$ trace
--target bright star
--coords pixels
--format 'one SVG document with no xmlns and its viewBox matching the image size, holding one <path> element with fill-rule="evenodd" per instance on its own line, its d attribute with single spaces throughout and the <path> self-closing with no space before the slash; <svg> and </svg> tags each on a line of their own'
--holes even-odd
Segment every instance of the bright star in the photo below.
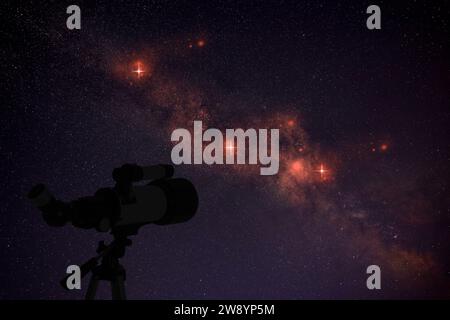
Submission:
<svg viewBox="0 0 450 320">
<path fill-rule="evenodd" d="M 145 72 L 140 62 L 138 62 L 136 63 L 137 67 L 135 70 L 132 70 L 133 73 L 136 73 L 138 78 L 140 78 Z"/>
<path fill-rule="evenodd" d="M 319 172 L 321 180 L 325 180 L 326 176 L 326 175 L 329 170 L 325 169 L 324 165 L 322 164 L 321 164 L 319 169 L 314 171 Z"/>
</svg>

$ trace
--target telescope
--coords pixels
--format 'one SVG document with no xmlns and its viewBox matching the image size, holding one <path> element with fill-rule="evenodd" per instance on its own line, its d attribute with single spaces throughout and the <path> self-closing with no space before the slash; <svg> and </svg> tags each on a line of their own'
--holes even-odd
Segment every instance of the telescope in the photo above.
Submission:
<svg viewBox="0 0 450 320">
<path fill-rule="evenodd" d="M 36 207 L 40 209 L 47 224 L 51 226 L 63 226 L 70 222 L 76 227 L 87 229 L 93 228 L 100 232 L 125 233 L 129 235 L 136 234 L 138 228 L 145 224 L 154 223 L 160 225 L 172 224 L 187 221 L 195 214 L 198 204 L 198 197 L 194 186 L 188 180 L 181 178 L 172 178 L 175 169 L 170 165 L 159 165 L 143 167 L 133 164 L 126 164 L 113 170 L 113 178 L 116 183 L 115 188 L 101 188 L 93 196 L 83 197 L 70 202 L 62 202 L 54 197 L 44 184 L 39 184 L 33 187 L 28 195 Z M 135 183 L 152 180 L 147 185 L 132 185 Z"/>
<path fill-rule="evenodd" d="M 97 250 L 98 256 L 91 259 L 80 267 L 82 277 L 92 271 L 92 276 L 85 299 L 94 299 L 99 280 L 111 281 L 112 299 L 125 299 L 124 283 L 125 279 L 125 270 L 119 263 L 118 259 L 124 256 L 126 246 L 130 246 L 132 241 L 126 237 L 138 234 L 139 227 L 152 223 L 159 225 L 167 225 L 185 222 L 194 216 L 198 207 L 198 196 L 195 188 L 191 182 L 183 178 L 173 178 L 174 170 L 173 166 L 166 165 L 141 166 L 134 164 L 125 164 L 113 170 L 112 175 L 116 185 L 111 188 L 101 188 L 92 196 L 87 196 L 68 202 L 58 201 L 44 184 L 35 185 L 28 194 L 28 197 L 41 212 L 44 220 L 50 226 L 61 227 L 69 223 L 76 227 L 86 229 L 94 229 L 100 232 L 110 232 L 115 239 L 107 246 L 101 240 Z M 65 289 L 67 277 L 60 282 Z"/>
</svg>

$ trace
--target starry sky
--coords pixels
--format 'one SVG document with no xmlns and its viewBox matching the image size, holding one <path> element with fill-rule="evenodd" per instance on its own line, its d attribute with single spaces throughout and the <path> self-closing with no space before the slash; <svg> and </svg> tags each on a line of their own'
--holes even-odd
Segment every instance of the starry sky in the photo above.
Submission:
<svg viewBox="0 0 450 320">
<path fill-rule="evenodd" d="M 127 291 L 129 299 L 297 299 L 450 298 L 450 246 L 449 139 L 450 115 L 449 6 L 443 1 L 370 2 L 366 1 L 95 1 L 76 1 L 81 8 L 81 30 L 66 29 L 68 1 L 29 1 L 25 3 L 2 1 L 1 54 L 2 104 L 0 121 L 1 183 L 0 194 L 0 299 L 81 299 L 84 291 L 65 292 L 58 284 L 69 264 L 81 264 L 94 255 L 98 240 L 111 240 L 111 235 L 71 227 L 53 228 L 46 225 L 40 214 L 25 197 L 32 185 L 43 181 L 58 198 L 66 201 L 93 194 L 97 189 L 113 185 L 111 170 L 125 163 L 151 164 L 171 163 L 171 132 L 176 128 L 192 128 L 194 120 L 202 120 L 205 128 L 280 128 L 280 172 L 275 176 L 261 176 L 256 165 L 179 165 L 174 175 L 191 179 L 199 192 L 200 205 L 196 216 L 188 223 L 166 226 L 147 225 L 140 230 L 122 261 L 127 269 Z M 366 8 L 373 3 L 382 7 L 382 30 L 369 31 L 366 27 Z M 366 268 L 373 263 L 382 267 L 382 290 L 371 291 L 366 288 Z M 109 287 L 102 285 L 98 295 L 109 299 Z"/>
</svg>

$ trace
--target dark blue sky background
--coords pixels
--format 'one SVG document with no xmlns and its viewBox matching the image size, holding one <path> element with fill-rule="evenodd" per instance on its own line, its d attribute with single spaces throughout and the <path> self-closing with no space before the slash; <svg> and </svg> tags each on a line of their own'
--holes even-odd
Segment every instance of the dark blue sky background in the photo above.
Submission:
<svg viewBox="0 0 450 320">
<path fill-rule="evenodd" d="M 0 297 L 7 299 L 79 299 L 82 293 L 63 291 L 58 284 L 69 264 L 81 264 L 95 254 L 97 242 L 110 236 L 72 227 L 50 228 L 25 197 L 32 185 L 42 181 L 63 201 L 93 194 L 99 187 L 112 186 L 111 170 L 127 162 L 145 164 L 170 163 L 170 131 L 176 127 L 192 128 L 192 120 L 203 120 L 210 128 L 280 128 L 282 136 L 280 174 L 266 178 L 246 167 L 190 165 L 176 167 L 176 175 L 187 177 L 197 186 L 200 199 L 199 213 L 188 223 L 163 227 L 150 225 L 141 229 L 123 260 L 128 272 L 127 289 L 130 299 L 357 298 L 448 298 L 450 294 L 449 251 L 450 247 L 449 174 L 449 9 L 445 1 L 376 2 L 382 9 L 382 30 L 368 31 L 366 25 L 368 1 L 183 1 L 77 2 L 82 11 L 82 30 L 68 31 L 65 24 L 67 1 L 31 2 L 27 4 L 3 1 L 1 39 L 2 107 L 0 111 L 1 184 L 0 193 Z M 365 268 L 374 263 L 382 268 L 382 291 L 367 291 Z M 332 175 L 328 181 L 317 180 L 312 169 L 324 162 Z M 133 78 L 130 67 L 137 60 L 144 62 L 147 72 L 142 79 Z M 308 178 L 300 178 L 295 170 L 297 162 L 306 167 Z M 295 119 L 295 128 L 286 127 L 285 119 Z M 109 288 L 103 286 L 100 297 L 109 297 Z"/>
</svg>

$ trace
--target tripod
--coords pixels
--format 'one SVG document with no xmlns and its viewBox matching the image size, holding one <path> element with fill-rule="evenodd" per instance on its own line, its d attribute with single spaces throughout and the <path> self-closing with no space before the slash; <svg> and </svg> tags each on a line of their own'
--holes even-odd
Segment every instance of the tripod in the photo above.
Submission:
<svg viewBox="0 0 450 320">
<path fill-rule="evenodd" d="M 90 272 L 92 272 L 85 298 L 87 300 L 94 300 L 95 298 L 99 282 L 101 280 L 110 282 L 113 300 L 126 300 L 125 286 L 126 272 L 123 266 L 119 263 L 119 259 L 125 255 L 125 247 L 131 245 L 131 240 L 124 235 L 113 234 L 115 239 L 107 246 L 104 241 L 100 241 L 97 250 L 98 256 L 92 258 L 85 263 L 80 268 L 82 278 Z M 61 282 L 64 288 L 66 288 L 66 277 Z M 101 260 L 100 264 L 97 263 Z"/>
</svg>

